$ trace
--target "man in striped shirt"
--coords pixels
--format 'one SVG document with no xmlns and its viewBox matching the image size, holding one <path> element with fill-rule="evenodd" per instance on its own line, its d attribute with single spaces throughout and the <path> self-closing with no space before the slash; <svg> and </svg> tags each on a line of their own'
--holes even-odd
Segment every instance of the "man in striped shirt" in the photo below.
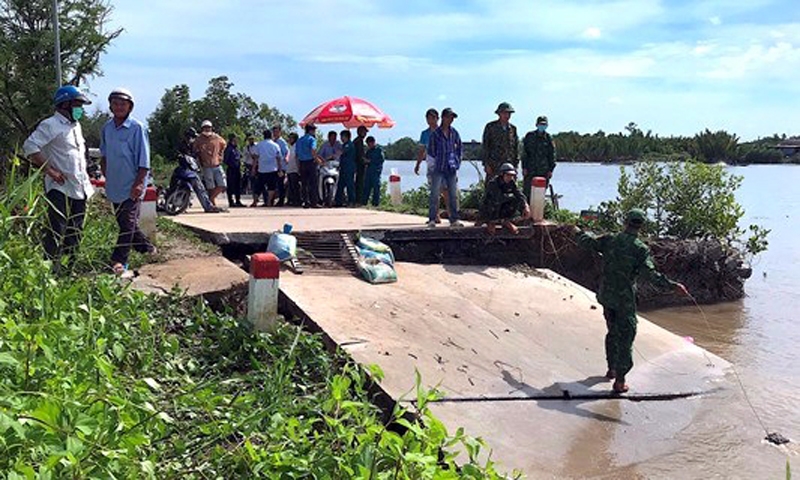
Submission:
<svg viewBox="0 0 800 480">
<path fill-rule="evenodd" d="M 461 163 L 462 149 L 462 144 L 459 133 L 451 125 L 457 115 L 451 108 L 445 108 L 441 115 L 441 126 L 431 134 L 427 147 L 427 153 L 434 159 L 431 174 L 431 188 L 429 206 L 429 219 L 427 226 L 435 229 L 440 192 L 443 185 L 448 189 L 448 205 L 449 213 L 448 217 L 451 227 L 462 227 L 458 214 L 458 196 L 457 173 Z"/>
</svg>

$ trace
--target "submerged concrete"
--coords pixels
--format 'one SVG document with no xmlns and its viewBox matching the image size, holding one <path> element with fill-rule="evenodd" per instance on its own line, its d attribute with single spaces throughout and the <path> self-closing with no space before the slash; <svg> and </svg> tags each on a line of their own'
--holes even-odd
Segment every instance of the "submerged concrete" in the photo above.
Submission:
<svg viewBox="0 0 800 480">
<path fill-rule="evenodd" d="M 621 399 L 610 399 L 610 384 L 601 377 L 606 370 L 603 349 L 605 322 L 591 292 L 545 269 L 530 276 L 505 269 L 474 266 L 422 265 L 397 263 L 398 283 L 374 286 L 348 274 L 334 279 L 309 272 L 302 276 L 283 275 L 281 288 L 286 304 L 303 315 L 361 364 L 378 364 L 386 376 L 380 385 L 393 399 L 413 400 L 415 371 L 419 371 L 424 387 L 441 389 L 444 399 L 431 407 L 451 431 L 463 426 L 468 433 L 483 436 L 494 450 L 493 457 L 508 469 L 519 468 L 531 473 L 548 472 L 555 476 L 588 473 L 577 466 L 568 473 L 561 469 L 567 455 L 585 447 L 588 455 L 602 442 L 603 458 L 624 471 L 625 463 L 619 463 L 625 450 L 631 466 L 661 452 L 661 448 L 645 445 L 630 454 L 630 445 L 619 443 L 620 453 L 614 453 L 615 439 L 625 433 L 646 442 L 666 442 L 692 420 L 692 413 L 703 400 L 685 398 L 712 393 L 723 385 L 727 362 L 683 339 L 641 318 L 636 345 L 636 366 L 629 376 L 631 391 Z"/>
</svg>

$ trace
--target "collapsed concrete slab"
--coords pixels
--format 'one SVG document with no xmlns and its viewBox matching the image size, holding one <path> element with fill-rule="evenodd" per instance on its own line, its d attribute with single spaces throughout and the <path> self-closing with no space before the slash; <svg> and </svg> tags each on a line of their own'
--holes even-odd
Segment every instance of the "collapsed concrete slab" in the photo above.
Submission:
<svg viewBox="0 0 800 480">
<path fill-rule="evenodd" d="M 302 314 L 361 365 L 377 364 L 386 374 L 380 388 L 397 401 L 413 401 L 415 372 L 419 370 L 424 387 L 441 389 L 443 398 L 432 407 L 451 430 L 462 425 L 469 433 L 483 436 L 494 449 L 494 458 L 509 467 L 537 471 L 583 441 L 579 439 L 608 423 L 619 426 L 663 424 L 654 435 L 666 441 L 691 419 L 694 404 L 686 398 L 710 394 L 727 385 L 724 375 L 729 363 L 682 338 L 641 318 L 635 353 L 636 366 L 628 378 L 632 390 L 620 399 L 611 399 L 610 385 L 602 376 L 606 369 L 603 347 L 605 321 L 592 293 L 547 269 L 523 273 L 497 267 L 397 264 L 398 283 L 375 286 L 349 275 L 333 278 L 308 272 L 302 276 L 284 275 L 280 283 L 286 305 Z M 667 408 L 650 406 L 667 404 L 674 400 L 675 405 Z"/>
</svg>

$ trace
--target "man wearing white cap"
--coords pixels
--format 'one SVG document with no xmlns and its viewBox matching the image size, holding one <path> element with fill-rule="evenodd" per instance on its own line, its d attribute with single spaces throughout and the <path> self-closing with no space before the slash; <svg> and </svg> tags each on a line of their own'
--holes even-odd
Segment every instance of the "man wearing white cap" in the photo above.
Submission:
<svg viewBox="0 0 800 480">
<path fill-rule="evenodd" d="M 219 135 L 214 132 L 211 120 L 204 120 L 201 125 L 201 134 L 195 141 L 193 147 L 195 156 L 199 161 L 203 170 L 203 177 L 206 188 L 208 190 L 211 203 L 216 206 L 216 197 L 220 194 L 226 191 L 226 179 L 221 165 L 222 161 L 222 155 L 226 146 L 226 141 Z"/>
</svg>

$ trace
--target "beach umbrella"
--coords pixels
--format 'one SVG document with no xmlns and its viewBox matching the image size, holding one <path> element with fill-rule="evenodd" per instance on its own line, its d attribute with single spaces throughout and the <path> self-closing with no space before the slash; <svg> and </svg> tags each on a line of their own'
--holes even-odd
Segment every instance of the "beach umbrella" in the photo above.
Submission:
<svg viewBox="0 0 800 480">
<path fill-rule="evenodd" d="M 390 117 L 373 104 L 363 99 L 348 96 L 344 96 L 322 103 L 305 116 L 300 123 L 301 128 L 308 124 L 328 124 L 341 123 L 347 128 L 355 128 L 361 126 L 371 128 L 375 126 L 382 128 L 392 128 L 395 123 Z"/>
</svg>

